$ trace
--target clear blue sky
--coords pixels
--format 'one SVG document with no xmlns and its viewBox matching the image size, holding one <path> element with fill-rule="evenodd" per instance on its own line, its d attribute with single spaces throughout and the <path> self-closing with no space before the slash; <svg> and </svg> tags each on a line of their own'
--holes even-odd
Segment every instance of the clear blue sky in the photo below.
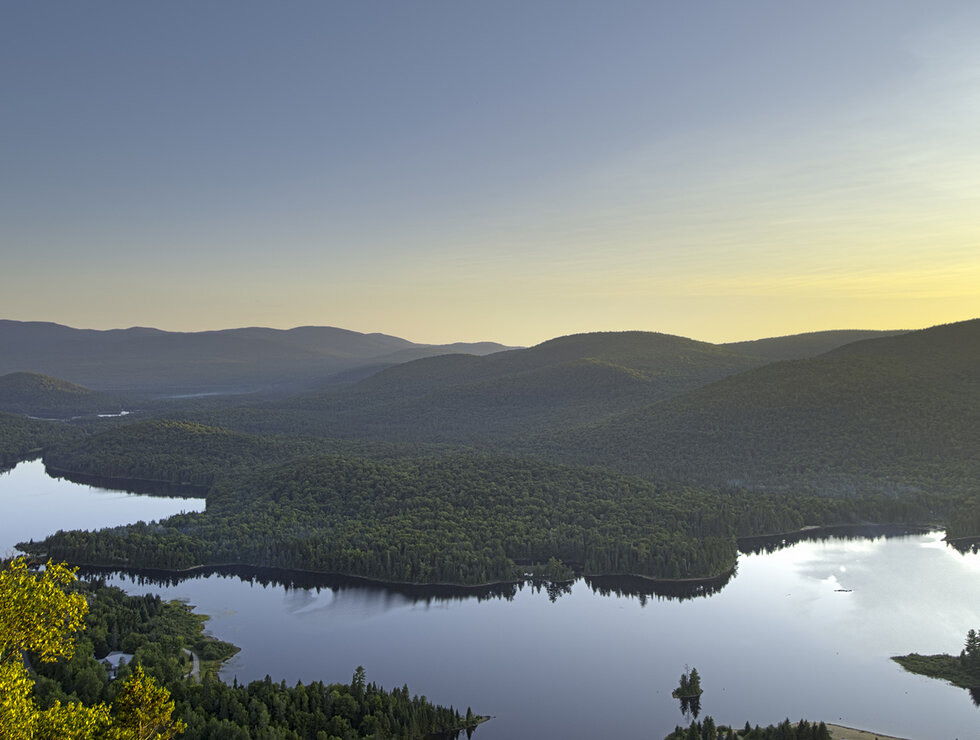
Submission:
<svg viewBox="0 0 980 740">
<path fill-rule="evenodd" d="M 830 328 L 911 328 L 980 316 L 980 7 L 972 2 L 512 2 L 179 2 L 48 2 L 9 0 L 0 9 L 0 318 L 53 321 L 91 329 L 144 325 L 176 330 L 316 324 L 395 334 L 417 341 L 493 340 L 522 345 L 577 331 L 643 329 L 721 341 Z"/>
</svg>

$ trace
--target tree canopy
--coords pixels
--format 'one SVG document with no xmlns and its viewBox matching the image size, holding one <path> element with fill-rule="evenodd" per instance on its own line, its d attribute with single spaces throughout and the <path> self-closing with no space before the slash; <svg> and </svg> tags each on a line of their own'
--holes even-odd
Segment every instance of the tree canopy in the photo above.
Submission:
<svg viewBox="0 0 980 740">
<path fill-rule="evenodd" d="M 39 572 L 32 571 L 25 559 L 15 559 L 0 574 L 0 736 L 9 740 L 142 740 L 171 738 L 183 731 L 184 722 L 170 719 L 174 705 L 167 690 L 158 686 L 137 667 L 111 707 L 104 703 L 87 706 L 79 702 L 54 702 L 48 709 L 40 709 L 32 695 L 33 683 L 24 662 L 24 655 L 29 654 L 43 663 L 72 658 L 75 648 L 75 635 L 82 629 L 88 606 L 83 595 L 68 592 L 68 587 L 75 579 L 75 571 L 63 565 L 50 562 Z"/>
</svg>

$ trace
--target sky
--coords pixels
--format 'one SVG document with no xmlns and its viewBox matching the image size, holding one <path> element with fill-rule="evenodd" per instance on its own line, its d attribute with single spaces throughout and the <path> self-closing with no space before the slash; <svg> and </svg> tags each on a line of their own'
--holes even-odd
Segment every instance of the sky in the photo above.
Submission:
<svg viewBox="0 0 980 740">
<path fill-rule="evenodd" d="M 980 11 L 975 2 L 597 1 L 332 1 L 170 0 L 166 2 L 6 0 L 0 6 L 0 317 L 102 329 L 140 325 L 183 331 L 255 326 L 329 325 L 432 343 L 489 340 L 520 346 L 583 331 L 650 330 L 719 342 L 837 328 L 911 329 L 980 316 Z"/>
</svg>

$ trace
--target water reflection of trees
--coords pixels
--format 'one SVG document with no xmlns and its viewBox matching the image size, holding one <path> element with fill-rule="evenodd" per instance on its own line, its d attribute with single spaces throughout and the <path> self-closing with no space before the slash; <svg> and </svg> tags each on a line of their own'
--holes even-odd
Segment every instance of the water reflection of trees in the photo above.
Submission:
<svg viewBox="0 0 980 740">
<path fill-rule="evenodd" d="M 530 583 L 530 588 L 536 593 L 546 592 L 550 601 L 554 604 L 560 596 L 571 594 L 574 581 L 551 582 L 549 581 L 535 580 Z"/>
<path fill-rule="evenodd" d="M 679 698 L 682 713 L 687 717 L 689 716 L 696 720 L 701 710 L 701 695 L 696 696 L 682 697 Z"/>
<path fill-rule="evenodd" d="M 172 483 L 167 481 L 132 478 L 114 478 L 71 471 L 63 471 L 56 468 L 45 466 L 45 472 L 49 477 L 59 480 L 64 480 L 93 488 L 169 498 L 205 498 L 210 487 L 201 485 Z"/>
<path fill-rule="evenodd" d="M 936 530 L 931 527 L 921 526 L 863 524 L 819 527 L 788 533 L 738 538 L 738 549 L 741 554 L 770 554 L 801 542 L 825 542 L 832 539 L 854 540 L 864 540 L 880 538 L 888 539 L 913 535 L 920 535 Z"/>
<path fill-rule="evenodd" d="M 127 579 L 140 586 L 153 586 L 172 587 L 188 581 L 204 580 L 214 577 L 233 579 L 265 587 L 281 587 L 287 590 L 331 591 L 336 593 L 349 592 L 384 595 L 397 594 L 414 603 L 498 599 L 512 600 L 523 587 L 524 583 L 507 583 L 468 587 L 445 585 L 421 585 L 398 583 L 382 583 L 358 577 L 236 565 L 210 567 L 181 572 L 147 569 L 120 569 L 116 567 L 80 567 L 79 574 L 87 578 L 111 575 Z"/>
<path fill-rule="evenodd" d="M 732 579 L 736 573 L 736 568 L 714 579 L 682 580 L 675 581 L 665 580 L 656 580 L 635 576 L 586 576 L 584 580 L 594 592 L 603 596 L 636 597 L 643 606 L 651 597 L 659 600 L 682 601 L 698 598 L 705 598 L 720 592 Z"/>
<path fill-rule="evenodd" d="M 527 588 L 534 593 L 545 593 L 551 602 L 571 593 L 575 581 L 554 582 L 542 579 L 477 586 L 421 585 L 398 583 L 382 583 L 358 577 L 248 566 L 227 565 L 202 568 L 182 572 L 148 569 L 121 569 L 117 567 L 82 566 L 78 573 L 87 578 L 114 576 L 141 586 L 173 587 L 188 581 L 198 581 L 216 577 L 240 580 L 251 585 L 318 592 L 328 590 L 339 594 L 344 593 L 385 596 L 398 595 L 410 602 L 426 604 L 474 600 L 481 601 L 496 599 L 513 600 L 519 592 Z M 690 599 L 707 597 L 719 592 L 734 576 L 734 570 L 715 579 L 676 581 L 658 580 L 629 576 L 587 576 L 582 579 L 592 591 L 603 596 L 634 597 L 645 605 L 648 599 L 684 601 Z"/>
<path fill-rule="evenodd" d="M 980 538 L 956 538 L 958 539 L 946 540 L 947 544 L 958 552 L 964 555 L 969 554 L 976 554 L 980 553 Z"/>
</svg>

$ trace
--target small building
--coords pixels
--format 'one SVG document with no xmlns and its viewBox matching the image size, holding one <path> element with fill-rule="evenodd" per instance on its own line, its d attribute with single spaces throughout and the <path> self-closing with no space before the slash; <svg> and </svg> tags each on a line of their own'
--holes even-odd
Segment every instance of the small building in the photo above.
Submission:
<svg viewBox="0 0 980 740">
<path fill-rule="evenodd" d="M 118 675 L 120 669 L 123 665 L 128 664 L 132 661 L 134 655 L 117 651 L 112 651 L 99 661 L 105 668 L 110 681 L 115 679 Z"/>
</svg>

